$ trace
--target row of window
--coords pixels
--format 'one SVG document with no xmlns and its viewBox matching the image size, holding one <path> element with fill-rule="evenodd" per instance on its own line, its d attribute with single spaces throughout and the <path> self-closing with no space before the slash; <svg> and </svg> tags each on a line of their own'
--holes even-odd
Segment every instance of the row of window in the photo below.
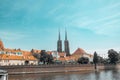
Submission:
<svg viewBox="0 0 120 80">
<path fill-rule="evenodd" d="M 15 53 L 10 52 L 0 51 L 0 54 L 11 54 L 18 55 L 22 55 L 22 52 L 13 52 Z"/>
</svg>

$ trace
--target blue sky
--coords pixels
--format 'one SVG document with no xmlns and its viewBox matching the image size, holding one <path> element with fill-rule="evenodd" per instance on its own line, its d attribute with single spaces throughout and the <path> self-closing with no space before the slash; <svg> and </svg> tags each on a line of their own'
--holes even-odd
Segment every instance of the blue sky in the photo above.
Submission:
<svg viewBox="0 0 120 80">
<path fill-rule="evenodd" d="M 120 50 L 120 0 L 0 0 L 0 37 L 3 41 L 5 45 L 5 47 L 10 48 L 20 48 L 24 50 L 30 50 L 33 48 L 37 49 L 56 50 L 58 35 L 58 29 L 60 28 L 61 32 L 61 36 L 64 43 L 65 27 L 67 28 L 68 35 L 68 39 L 70 43 L 71 53 L 73 53 L 78 47 L 82 48 L 86 50 L 86 52 L 92 53 L 97 50 L 99 54 L 106 53 L 108 49 L 112 48 L 116 50 Z"/>
</svg>

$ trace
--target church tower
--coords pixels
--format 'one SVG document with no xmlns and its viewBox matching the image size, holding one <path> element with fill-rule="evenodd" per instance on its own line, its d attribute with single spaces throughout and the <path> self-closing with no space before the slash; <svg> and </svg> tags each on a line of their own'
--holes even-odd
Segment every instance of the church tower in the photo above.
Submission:
<svg viewBox="0 0 120 80">
<path fill-rule="evenodd" d="M 65 29 L 65 37 L 64 46 L 64 50 L 66 54 L 66 56 L 70 56 L 69 43 L 69 41 L 67 39 L 67 31 Z"/>
<path fill-rule="evenodd" d="M 62 52 L 62 42 L 60 33 L 60 29 L 59 31 L 59 35 L 57 43 L 57 52 Z"/>
</svg>

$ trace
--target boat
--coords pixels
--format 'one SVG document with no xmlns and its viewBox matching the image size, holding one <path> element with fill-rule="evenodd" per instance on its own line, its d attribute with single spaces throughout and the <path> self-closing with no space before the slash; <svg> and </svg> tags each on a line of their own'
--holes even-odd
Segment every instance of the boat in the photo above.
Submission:
<svg viewBox="0 0 120 80">
<path fill-rule="evenodd" d="M 8 72 L 4 70 L 0 70 L 0 80 L 8 80 Z"/>
</svg>

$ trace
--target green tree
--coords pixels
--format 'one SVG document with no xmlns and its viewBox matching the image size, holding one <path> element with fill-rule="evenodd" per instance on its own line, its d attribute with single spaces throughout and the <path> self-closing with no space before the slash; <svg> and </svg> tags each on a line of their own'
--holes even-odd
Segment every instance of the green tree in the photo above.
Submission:
<svg viewBox="0 0 120 80">
<path fill-rule="evenodd" d="M 33 56 L 39 60 L 40 58 L 40 54 L 34 52 L 34 49 L 32 49 L 31 52 Z"/>
<path fill-rule="evenodd" d="M 102 58 L 104 57 L 98 56 L 98 63 L 104 63 L 105 60 Z"/>
<path fill-rule="evenodd" d="M 119 59 L 119 55 L 115 50 L 111 49 L 109 50 L 108 51 L 108 56 L 111 64 L 116 64 Z"/>
<path fill-rule="evenodd" d="M 53 62 L 53 58 L 52 54 L 48 54 L 45 50 L 41 50 L 40 55 L 40 61 L 44 63 L 42 64 L 52 64 Z"/>
<path fill-rule="evenodd" d="M 40 55 L 40 62 L 43 62 L 44 65 L 47 61 L 47 54 L 45 50 L 41 50 Z"/>
<path fill-rule="evenodd" d="M 93 62 L 95 66 L 95 69 L 97 69 L 98 57 L 96 52 L 94 52 Z"/>
<path fill-rule="evenodd" d="M 48 54 L 48 58 L 47 56 L 48 60 L 47 58 L 48 62 L 47 60 L 48 64 L 52 64 L 54 59 L 52 55 L 53 54 Z"/>
<path fill-rule="evenodd" d="M 80 64 L 88 64 L 89 60 L 89 58 L 85 57 L 80 57 L 77 62 Z"/>
</svg>

